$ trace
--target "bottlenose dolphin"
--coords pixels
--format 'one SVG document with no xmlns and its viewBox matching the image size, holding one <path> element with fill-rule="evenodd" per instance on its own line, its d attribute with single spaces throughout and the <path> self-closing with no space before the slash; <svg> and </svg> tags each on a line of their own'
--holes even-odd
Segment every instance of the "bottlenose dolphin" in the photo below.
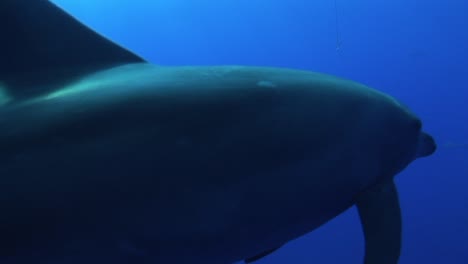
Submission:
<svg viewBox="0 0 468 264">
<path fill-rule="evenodd" d="M 436 147 L 433 138 L 422 130 L 421 120 L 392 97 L 358 83 L 319 73 L 289 69 L 235 66 L 191 67 L 165 67 L 152 65 L 140 57 L 97 34 L 47 0 L 1 0 L 0 5 L 0 231 L 0 263 L 9 264 L 153 263 L 178 264 L 226 264 L 241 260 L 250 263 L 272 252 L 286 243 L 321 226 L 352 206 L 357 205 L 365 238 L 365 264 L 394 264 L 398 262 L 401 244 L 401 222 L 399 202 L 393 178 L 415 159 L 433 154 Z"/>
</svg>

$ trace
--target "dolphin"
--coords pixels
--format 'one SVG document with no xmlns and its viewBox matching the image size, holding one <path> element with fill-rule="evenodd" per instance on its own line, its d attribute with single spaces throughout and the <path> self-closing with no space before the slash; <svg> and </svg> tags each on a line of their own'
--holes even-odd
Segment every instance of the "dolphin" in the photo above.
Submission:
<svg viewBox="0 0 468 264">
<path fill-rule="evenodd" d="M 154 65 L 96 33 L 47 0 L 1 0 L 0 5 L 0 200 L 0 264 L 71 264 L 94 263 L 129 264 L 227 264 L 239 261 L 251 263 L 269 254 L 290 241 L 318 228 L 351 207 L 357 205 L 365 239 L 364 264 L 395 264 L 399 260 L 402 233 L 399 201 L 393 178 L 417 158 L 431 155 L 437 149 L 434 139 L 422 129 L 422 122 L 409 109 L 390 96 L 359 83 L 315 72 L 281 68 L 234 66 L 195 66 L 167 67 Z"/>
</svg>

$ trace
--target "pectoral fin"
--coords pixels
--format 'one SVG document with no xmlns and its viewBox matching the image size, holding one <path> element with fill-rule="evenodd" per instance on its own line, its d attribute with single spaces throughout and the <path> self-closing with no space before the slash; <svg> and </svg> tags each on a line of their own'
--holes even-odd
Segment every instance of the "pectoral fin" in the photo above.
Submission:
<svg viewBox="0 0 468 264">
<path fill-rule="evenodd" d="M 397 190 L 393 180 L 387 183 L 378 185 L 360 195 L 357 200 L 357 206 L 361 221 L 365 238 L 365 264 L 397 264 L 400 255 L 402 226 L 401 221 L 401 215 Z"/>
</svg>

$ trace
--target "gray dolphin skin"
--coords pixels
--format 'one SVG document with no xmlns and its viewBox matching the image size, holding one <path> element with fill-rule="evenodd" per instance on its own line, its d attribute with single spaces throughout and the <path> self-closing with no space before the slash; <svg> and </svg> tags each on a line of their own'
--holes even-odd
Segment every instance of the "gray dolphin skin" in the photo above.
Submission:
<svg viewBox="0 0 468 264">
<path fill-rule="evenodd" d="M 355 82 L 313 72 L 279 68 L 235 66 L 167 67 L 153 65 L 94 32 L 47 0 L 1 0 L 0 5 L 0 216 L 0 264 L 78 264 L 87 263 L 132 264 L 228 264 L 238 261 L 251 263 L 268 255 L 286 243 L 318 228 L 354 205 L 358 208 L 365 239 L 364 260 L 355 259 L 352 263 L 379 264 L 397 264 L 400 253 L 402 232 L 399 201 L 393 178 L 415 159 L 431 155 L 437 147 L 430 135 L 422 131 L 422 123 L 416 116 L 390 96 Z"/>
</svg>

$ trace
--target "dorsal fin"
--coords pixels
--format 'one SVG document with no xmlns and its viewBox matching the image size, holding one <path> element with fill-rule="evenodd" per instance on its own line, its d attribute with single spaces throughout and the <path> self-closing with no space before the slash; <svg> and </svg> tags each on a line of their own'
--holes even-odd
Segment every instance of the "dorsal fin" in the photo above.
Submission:
<svg viewBox="0 0 468 264">
<path fill-rule="evenodd" d="M 27 96 L 40 93 L 38 89 L 42 89 L 63 84 L 86 73 L 113 66 L 129 63 L 144 62 L 142 58 L 117 45 L 85 26 L 55 5 L 47 0 L 0 0 L 0 82 L 4 83 L 9 90 L 10 94 L 14 96 Z"/>
</svg>

